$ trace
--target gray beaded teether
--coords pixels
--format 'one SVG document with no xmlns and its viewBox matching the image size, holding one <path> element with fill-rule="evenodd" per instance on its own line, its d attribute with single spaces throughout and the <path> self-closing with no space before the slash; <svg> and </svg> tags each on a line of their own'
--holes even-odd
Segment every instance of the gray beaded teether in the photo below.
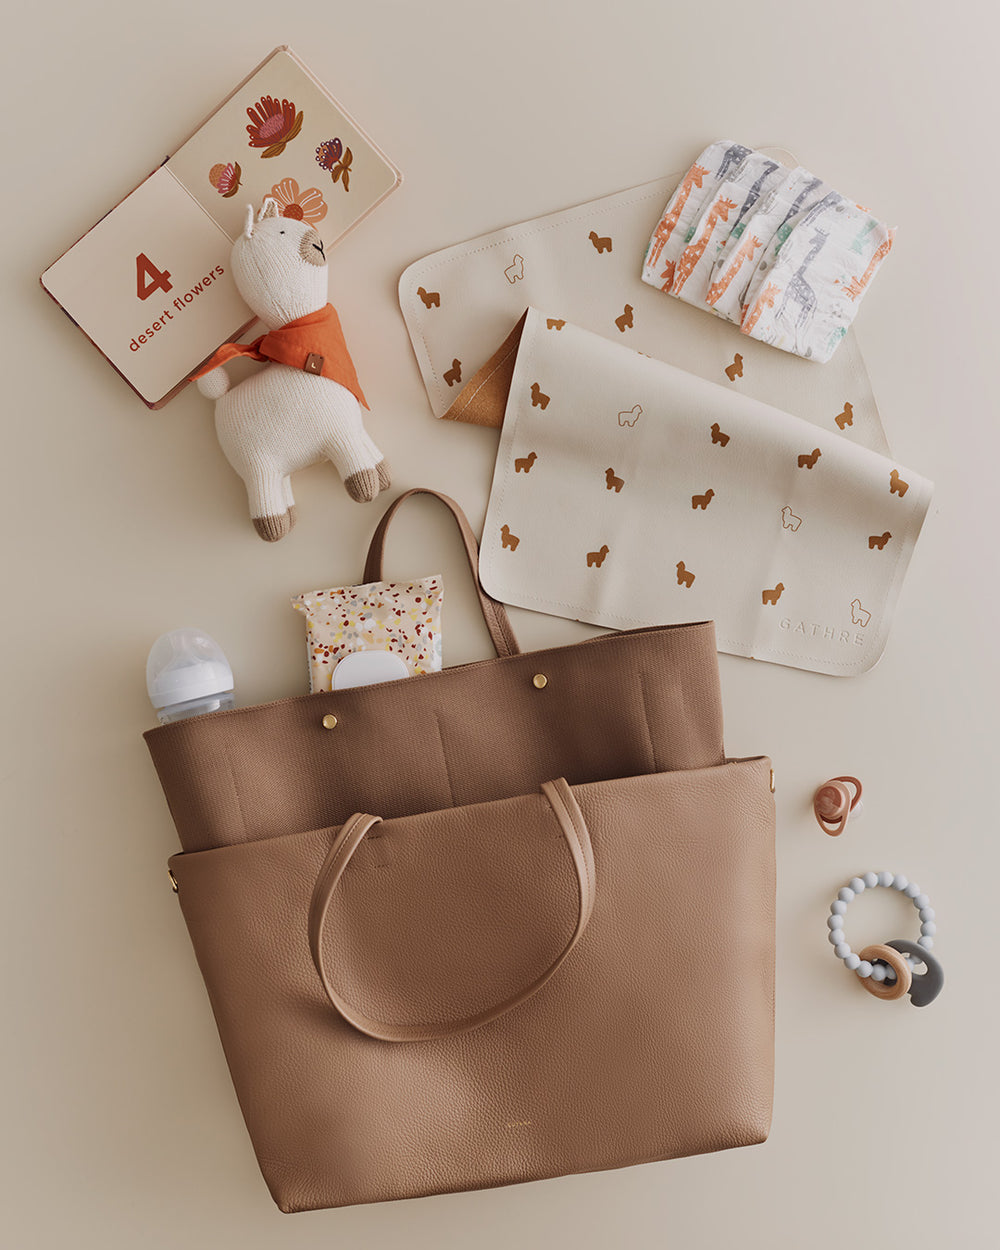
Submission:
<svg viewBox="0 0 1000 1250">
<path fill-rule="evenodd" d="M 902 874 L 866 872 L 862 877 L 854 877 L 839 892 L 831 907 L 828 920 L 829 940 L 837 957 L 860 978 L 866 989 L 877 997 L 889 999 L 909 994 L 912 1005 L 925 1006 L 938 996 L 943 985 L 943 972 L 939 963 L 929 954 L 936 932 L 935 914 L 926 895 Z M 901 939 L 866 948 L 860 955 L 853 952 L 846 940 L 843 927 L 848 905 L 862 891 L 880 886 L 896 889 L 912 901 L 921 922 L 919 938 L 915 944 Z M 912 970 L 923 963 L 927 971 L 917 977 Z"/>
</svg>

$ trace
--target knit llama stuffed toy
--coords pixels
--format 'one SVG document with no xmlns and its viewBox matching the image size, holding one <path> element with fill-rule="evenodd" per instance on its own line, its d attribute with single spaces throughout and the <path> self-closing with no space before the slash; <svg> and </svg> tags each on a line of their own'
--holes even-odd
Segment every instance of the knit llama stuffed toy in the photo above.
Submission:
<svg viewBox="0 0 1000 1250">
<path fill-rule="evenodd" d="M 363 426 L 360 404 L 367 408 L 335 310 L 327 301 L 327 263 L 320 235 L 304 222 L 280 216 L 277 204 L 268 198 L 255 221 L 252 206 L 248 206 L 246 224 L 231 253 L 232 273 L 241 296 L 269 331 L 251 345 L 225 344 L 195 376 L 200 393 L 214 400 L 217 435 L 227 458 L 246 485 L 251 517 L 257 533 L 267 542 L 284 538 L 296 521 L 289 475 L 326 457 L 334 463 L 352 500 L 369 502 L 391 484 L 387 463 Z M 268 362 L 265 367 L 233 387 L 223 364 L 240 355 Z"/>
</svg>

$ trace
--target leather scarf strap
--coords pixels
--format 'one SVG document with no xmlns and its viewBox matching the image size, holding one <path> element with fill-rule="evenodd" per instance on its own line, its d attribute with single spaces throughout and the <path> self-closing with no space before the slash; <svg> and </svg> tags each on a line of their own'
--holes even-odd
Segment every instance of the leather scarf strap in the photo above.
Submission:
<svg viewBox="0 0 1000 1250">
<path fill-rule="evenodd" d="M 477 1028 L 499 1017 L 527 1000 L 547 983 L 571 953 L 588 924 L 594 906 L 595 888 L 593 851 L 583 816 L 567 782 L 561 778 L 541 785 L 541 790 L 552 809 L 571 854 L 579 888 L 579 906 L 576 927 L 562 951 L 540 976 L 509 998 L 470 1016 L 451 1021 L 419 1024 L 378 1021 L 355 1008 L 339 995 L 329 981 L 323 946 L 324 926 L 334 893 L 355 851 L 368 832 L 382 818 L 364 814 L 355 814 L 340 828 L 320 870 L 311 898 L 308 921 L 309 944 L 315 966 L 330 1002 L 341 1017 L 358 1031 L 374 1039 L 391 1042 L 422 1041 L 453 1036 Z"/>
<path fill-rule="evenodd" d="M 460 530 L 480 601 L 482 613 L 498 656 L 520 655 L 520 649 L 505 608 L 483 590 L 478 575 L 479 553 L 478 542 L 460 505 L 451 497 L 431 489 L 417 487 L 402 493 L 385 511 L 372 537 L 362 579 L 366 583 L 381 581 L 386 534 L 392 518 L 402 503 L 411 496 L 425 494 L 438 499 L 449 508 Z"/>
</svg>

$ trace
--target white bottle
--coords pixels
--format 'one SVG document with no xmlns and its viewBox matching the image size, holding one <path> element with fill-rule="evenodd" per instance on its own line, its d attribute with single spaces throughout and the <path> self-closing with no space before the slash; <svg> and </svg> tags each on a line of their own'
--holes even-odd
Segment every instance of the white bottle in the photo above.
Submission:
<svg viewBox="0 0 1000 1250">
<path fill-rule="evenodd" d="M 149 696 L 161 725 L 234 706 L 234 682 L 231 668 L 221 648 L 209 635 L 196 628 L 178 628 L 162 635 L 154 643 L 147 658 L 146 677 Z"/>
</svg>

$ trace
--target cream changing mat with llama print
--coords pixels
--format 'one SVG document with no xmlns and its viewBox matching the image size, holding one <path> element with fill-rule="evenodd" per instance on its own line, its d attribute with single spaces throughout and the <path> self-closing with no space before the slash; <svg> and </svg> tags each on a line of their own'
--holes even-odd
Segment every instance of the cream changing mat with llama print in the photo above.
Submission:
<svg viewBox="0 0 1000 1250">
<path fill-rule="evenodd" d="M 404 270 L 399 283 L 400 304 L 434 416 L 477 424 L 485 423 L 468 390 L 460 404 L 455 401 L 526 306 L 544 308 L 550 317 L 569 320 L 602 336 L 805 418 L 851 442 L 888 454 L 889 450 L 867 369 L 853 327 L 831 360 L 821 367 L 747 337 L 738 327 L 676 299 L 669 299 L 642 280 L 642 261 L 652 232 L 682 174 L 678 173 L 570 208 L 501 229 L 424 257 Z M 790 153 L 771 148 L 762 151 L 777 160 L 795 163 Z"/>
<path fill-rule="evenodd" d="M 720 651 L 835 675 L 850 676 L 869 670 L 882 654 L 899 590 L 931 498 L 932 484 L 894 461 L 776 408 L 638 353 L 565 321 L 529 309 L 518 345 L 481 546 L 480 577 L 487 592 L 508 604 L 621 629 L 714 618 Z"/>
</svg>

